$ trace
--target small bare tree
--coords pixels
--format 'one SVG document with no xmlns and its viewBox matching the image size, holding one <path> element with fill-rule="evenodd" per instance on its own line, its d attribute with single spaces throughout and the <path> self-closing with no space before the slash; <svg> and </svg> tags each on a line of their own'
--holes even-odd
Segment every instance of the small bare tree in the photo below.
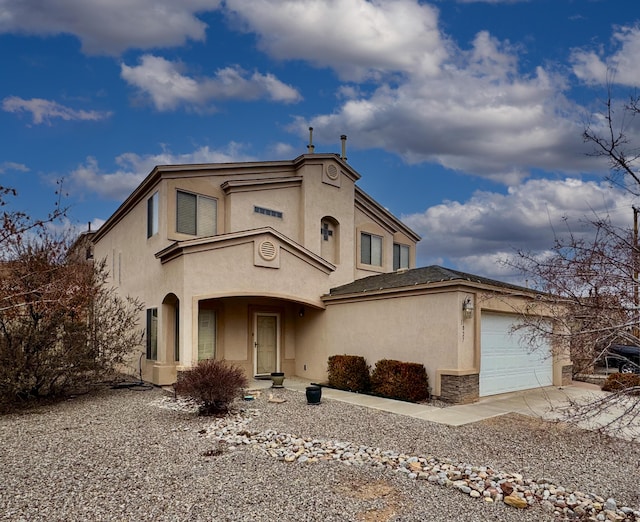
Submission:
<svg viewBox="0 0 640 522">
<path fill-rule="evenodd" d="M 588 371 L 613 343 L 640 346 L 640 308 L 638 300 L 638 283 L 639 258 L 637 230 L 614 226 L 609 218 L 594 217 L 588 225 L 592 234 L 576 234 L 569 231 L 561 237 L 557 236 L 553 247 L 544 254 L 520 252 L 508 264 L 520 270 L 540 293 L 539 301 L 545 306 L 554 325 L 553 330 L 540 318 L 523 316 L 523 325 L 534 336 L 543 336 L 555 343 L 569 345 L 574 366 L 574 374 Z M 596 124 L 587 125 L 583 133 L 584 141 L 593 144 L 593 156 L 607 159 L 610 167 L 609 180 L 636 195 L 640 195 L 640 148 L 632 143 L 639 136 L 633 120 L 640 112 L 640 97 L 631 97 L 618 115 L 610 88 L 604 111 L 596 120 Z M 606 413 L 607 421 L 600 426 L 604 431 L 615 432 L 628 431 L 640 422 L 640 399 L 638 386 L 634 381 L 627 385 L 622 385 L 612 394 L 579 404 L 573 404 L 572 419 L 592 424 Z"/>
<path fill-rule="evenodd" d="M 116 369 L 130 351 L 141 342 L 141 335 L 136 329 L 141 305 L 136 300 L 119 298 L 105 283 L 106 274 L 104 264 L 93 264 L 75 256 L 68 256 L 69 241 L 52 233 L 47 225 L 64 214 L 57 206 L 56 211 L 44 220 L 35 220 L 22 212 L 5 210 L 0 225 L 0 245 L 3 254 L 0 265 L 0 405 L 10 406 L 26 399 L 63 395 L 107 374 Z M 11 190 L 3 189 L 2 196 L 16 194 Z"/>
<path fill-rule="evenodd" d="M 608 162 L 611 174 L 609 178 L 612 182 L 622 186 L 635 195 L 640 195 L 640 144 L 635 145 L 632 140 L 637 138 L 638 130 L 635 125 L 635 118 L 640 112 L 640 96 L 631 96 L 628 101 L 623 105 L 619 114 L 616 109 L 611 87 L 609 87 L 607 100 L 605 102 L 605 109 L 595 124 L 590 123 L 586 125 L 583 134 L 584 141 L 593 145 L 591 156 L 605 158 Z"/>
<path fill-rule="evenodd" d="M 536 306 L 543 306 L 553 321 L 553 328 L 549 328 L 549 322 L 542 318 L 524 314 L 523 325 L 527 327 L 533 336 L 545 336 L 555 345 L 569 346 L 573 363 L 573 375 L 591 371 L 595 362 L 603 357 L 612 344 L 635 344 L 639 341 L 637 337 L 638 312 L 634 302 L 635 285 L 634 278 L 634 257 L 631 231 L 614 226 L 609 220 L 592 221 L 593 235 L 578 235 L 570 232 L 562 237 L 557 237 L 552 248 L 544 254 L 520 251 L 509 263 L 526 276 L 531 286 L 541 292 L 536 301 Z"/>
</svg>

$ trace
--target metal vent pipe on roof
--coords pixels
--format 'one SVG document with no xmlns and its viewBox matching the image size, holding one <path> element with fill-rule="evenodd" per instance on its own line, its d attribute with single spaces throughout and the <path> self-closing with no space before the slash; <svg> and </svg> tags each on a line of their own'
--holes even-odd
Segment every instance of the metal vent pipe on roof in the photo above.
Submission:
<svg viewBox="0 0 640 522">
<path fill-rule="evenodd" d="M 347 136 L 343 134 L 341 137 L 342 146 L 341 159 L 346 162 L 347 161 L 346 152 L 346 144 Z"/>
<path fill-rule="evenodd" d="M 309 155 L 310 154 L 313 154 L 315 148 L 312 142 L 313 136 L 313 127 L 309 127 L 309 145 L 307 146 Z"/>
</svg>

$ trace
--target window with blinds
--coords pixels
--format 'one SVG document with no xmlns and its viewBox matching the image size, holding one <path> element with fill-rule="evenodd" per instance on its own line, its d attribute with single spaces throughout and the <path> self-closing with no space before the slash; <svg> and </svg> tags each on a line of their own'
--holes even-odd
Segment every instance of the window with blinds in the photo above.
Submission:
<svg viewBox="0 0 640 522">
<path fill-rule="evenodd" d="M 361 233 L 361 263 L 371 265 L 382 266 L 382 237 L 366 233 Z"/>
<path fill-rule="evenodd" d="M 393 248 L 393 269 L 396 270 L 403 268 L 409 268 L 409 246 L 396 243 L 394 243 Z"/>
<path fill-rule="evenodd" d="M 211 236 L 217 233 L 217 199 L 181 191 L 177 191 L 177 218 L 176 229 L 178 233 L 202 236 Z"/>
</svg>

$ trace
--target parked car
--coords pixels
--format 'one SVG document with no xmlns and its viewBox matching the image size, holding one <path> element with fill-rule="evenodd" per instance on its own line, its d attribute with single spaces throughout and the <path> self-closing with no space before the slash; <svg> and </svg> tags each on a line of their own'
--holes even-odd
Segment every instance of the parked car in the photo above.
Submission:
<svg viewBox="0 0 640 522">
<path fill-rule="evenodd" d="M 622 345 L 612 345 L 608 350 L 607 357 L 615 359 L 616 363 L 617 363 L 619 372 L 624 373 L 636 373 L 640 374 L 640 347 L 636 346 Z"/>
</svg>

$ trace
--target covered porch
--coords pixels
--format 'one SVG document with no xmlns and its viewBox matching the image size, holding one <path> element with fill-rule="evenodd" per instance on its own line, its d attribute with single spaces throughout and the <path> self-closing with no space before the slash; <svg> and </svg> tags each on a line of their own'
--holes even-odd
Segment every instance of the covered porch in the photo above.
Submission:
<svg viewBox="0 0 640 522">
<path fill-rule="evenodd" d="M 164 301 L 158 321 L 158 358 L 154 361 L 146 361 L 143 378 L 159 385 L 174 384 L 179 372 L 187 370 L 201 360 L 210 359 L 224 360 L 241 368 L 249 378 L 269 377 L 272 372 L 283 372 L 290 377 L 296 374 L 296 346 L 304 336 L 301 332 L 312 318 L 322 310 L 317 304 L 302 302 L 284 298 L 265 296 L 193 297 L 191 310 L 179 305 L 179 301 L 173 294 Z"/>
</svg>

